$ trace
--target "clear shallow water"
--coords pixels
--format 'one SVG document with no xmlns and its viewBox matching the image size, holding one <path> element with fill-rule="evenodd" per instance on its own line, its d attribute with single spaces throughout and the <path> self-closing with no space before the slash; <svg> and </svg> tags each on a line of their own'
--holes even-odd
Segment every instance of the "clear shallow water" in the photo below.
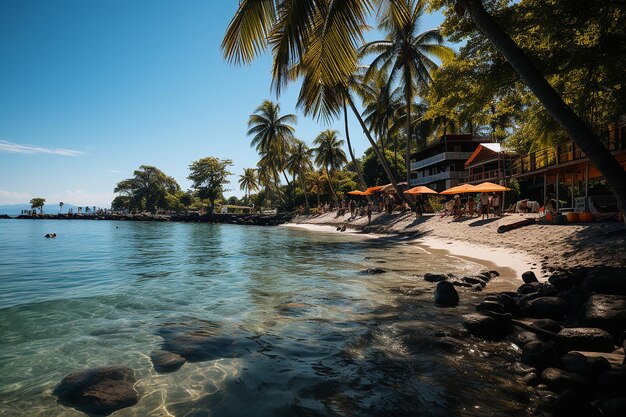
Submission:
<svg viewBox="0 0 626 417">
<path fill-rule="evenodd" d="M 134 368 L 141 398 L 136 406 L 118 411 L 115 416 L 514 416 L 527 415 L 527 394 L 509 370 L 508 361 L 518 355 L 507 344 L 489 345 L 460 337 L 459 315 L 470 310 L 471 293 L 462 295 L 464 305 L 456 309 L 433 308 L 431 285 L 412 275 L 427 272 L 475 273 L 482 266 L 452 257 L 431 255 L 414 246 L 335 233 L 329 234 L 290 229 L 220 225 L 136 222 L 0 220 L 0 375 L 0 416 L 79 416 L 84 414 L 57 404 L 51 391 L 66 374 L 90 367 L 121 364 Z M 212 358 L 187 364 L 174 373 L 160 374 L 153 369 L 148 355 L 164 343 L 159 331 L 168 326 L 211 330 L 217 337 Z M 386 274 L 372 275 L 358 273 L 374 266 L 390 270 Z M 43 239 L 48 232 L 57 232 L 57 239 Z"/>
</svg>

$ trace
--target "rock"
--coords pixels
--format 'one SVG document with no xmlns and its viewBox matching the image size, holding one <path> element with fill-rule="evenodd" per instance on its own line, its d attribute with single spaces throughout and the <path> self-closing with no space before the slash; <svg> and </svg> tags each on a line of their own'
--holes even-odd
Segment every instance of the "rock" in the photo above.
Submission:
<svg viewBox="0 0 626 417">
<path fill-rule="evenodd" d="M 530 282 L 532 283 L 527 283 L 523 284 L 517 289 L 517 293 L 521 295 L 523 295 L 538 291 L 541 286 L 541 283 L 537 282 Z"/>
<path fill-rule="evenodd" d="M 576 390 L 564 390 L 553 403 L 552 408 L 554 417 L 600 417 L 601 415 L 599 411 L 596 407 L 589 403 L 587 399 Z"/>
<path fill-rule="evenodd" d="M 561 290 L 565 290 L 570 288 L 577 284 L 578 280 L 576 276 L 571 274 L 553 274 L 548 278 L 548 282 L 558 289 Z"/>
<path fill-rule="evenodd" d="M 434 300 L 437 305 L 448 307 L 457 306 L 459 303 L 459 296 L 453 284 L 447 281 L 439 281 L 437 285 L 434 295 Z"/>
<path fill-rule="evenodd" d="M 500 340 L 513 330 L 509 319 L 508 323 L 504 320 L 500 320 L 493 317 L 485 316 L 478 314 L 468 314 L 463 316 L 463 325 L 472 335 L 489 340 Z"/>
<path fill-rule="evenodd" d="M 463 281 L 457 280 L 450 282 L 455 286 L 467 288 L 473 288 L 473 284 L 468 283 Z"/>
<path fill-rule="evenodd" d="M 532 326 L 536 328 L 548 331 L 554 333 L 558 333 L 562 330 L 562 326 L 560 324 L 553 320 L 549 319 L 539 319 L 541 320 L 537 320 L 533 321 Z"/>
<path fill-rule="evenodd" d="M 426 273 L 423 277 L 425 281 L 434 283 L 447 280 L 448 277 L 446 275 L 442 274 Z"/>
<path fill-rule="evenodd" d="M 583 305 L 586 300 L 583 295 L 578 286 L 560 291 L 557 295 L 560 298 L 564 299 L 567 305 L 568 314 L 574 315 L 578 315 Z"/>
<path fill-rule="evenodd" d="M 557 297 L 539 297 L 527 303 L 522 306 L 522 312 L 529 317 L 540 318 L 547 318 L 555 320 L 559 320 L 563 318 L 567 311 L 567 305 L 565 301 Z"/>
<path fill-rule="evenodd" d="M 59 403 L 76 409 L 87 414 L 108 415 L 120 409 L 134 405 L 138 402 L 138 395 L 133 386 L 136 382 L 133 370 L 124 366 L 108 366 L 110 367 L 94 368 L 77 372 L 67 375 L 54 390 L 53 394 L 57 396 Z"/>
<path fill-rule="evenodd" d="M 368 268 L 365 270 L 360 271 L 359 274 L 364 275 L 375 275 L 382 274 L 387 272 L 385 269 L 377 267 L 373 267 L 375 268 Z"/>
<path fill-rule="evenodd" d="M 622 417 L 626 415 L 626 398 L 615 398 L 595 401 L 593 404 L 601 410 L 603 417 Z"/>
<path fill-rule="evenodd" d="M 483 287 L 486 286 L 487 280 L 486 281 L 483 277 L 471 276 L 463 276 L 462 281 L 470 284 L 475 285 L 477 284 Z"/>
<path fill-rule="evenodd" d="M 598 352 L 612 352 L 615 347 L 613 341 L 613 336 L 604 330 L 596 328 L 565 328 L 560 331 L 559 334 L 564 340 L 564 349 L 567 351 L 574 350 Z"/>
<path fill-rule="evenodd" d="M 559 357 L 553 345 L 546 342 L 529 342 L 522 349 L 522 353 L 521 360 L 523 363 L 536 368 L 540 371 L 550 367 L 557 367 L 559 364 Z"/>
<path fill-rule="evenodd" d="M 162 350 L 156 350 L 151 352 L 150 356 L 154 369 L 158 372 L 172 372 L 177 370 L 181 368 L 186 361 L 186 359 L 179 355 L 174 353 Z"/>
<path fill-rule="evenodd" d="M 527 271 L 522 274 L 522 279 L 524 283 L 528 283 L 539 282 L 534 272 L 532 271 Z"/>
<path fill-rule="evenodd" d="M 492 311 L 503 314 L 506 313 L 506 312 L 503 306 L 499 302 L 495 301 L 493 301 L 483 300 L 476 308 L 478 312 L 479 311 L 485 310 Z"/>
<path fill-rule="evenodd" d="M 626 297 L 622 296 L 597 294 L 591 296 L 588 300 L 583 309 L 583 313 L 582 324 L 589 327 L 596 327 L 608 331 L 613 337 L 618 338 L 626 329 Z"/>
<path fill-rule="evenodd" d="M 507 294 L 499 294 L 498 299 L 506 312 L 511 314 L 515 317 L 521 316 L 521 309 L 515 298 Z"/>
<path fill-rule="evenodd" d="M 568 372 L 555 367 L 551 367 L 545 369 L 541 374 L 541 378 L 552 392 L 560 393 L 567 389 L 575 389 L 577 390 L 581 388 L 586 384 L 586 380 L 581 376 L 577 374 Z"/>
<path fill-rule="evenodd" d="M 623 366 L 607 371 L 600 375 L 596 381 L 596 395 L 600 398 L 626 398 L 626 371 Z"/>
<path fill-rule="evenodd" d="M 590 380 L 595 380 L 603 373 L 611 369 L 611 366 L 607 359 L 603 357 L 595 357 L 589 358 L 578 352 L 568 352 L 559 358 L 562 364 L 561 368 L 568 372 L 579 374 Z"/>
<path fill-rule="evenodd" d="M 600 266 L 590 270 L 585 277 L 582 284 L 582 290 L 588 294 L 593 293 L 626 296 L 626 268 L 620 268 L 604 266 Z"/>
<path fill-rule="evenodd" d="M 497 271 L 495 270 L 491 270 L 487 272 L 493 277 L 499 277 L 500 275 L 501 274 Z"/>
<path fill-rule="evenodd" d="M 540 380 L 539 376 L 534 372 L 530 372 L 523 377 L 522 380 L 526 385 L 531 386 L 537 386 L 539 384 Z"/>
<path fill-rule="evenodd" d="M 523 330 L 516 330 L 509 334 L 506 338 L 506 340 L 512 343 L 521 348 L 528 343 L 533 342 L 540 341 L 539 337 L 535 334 L 531 332 Z"/>
</svg>

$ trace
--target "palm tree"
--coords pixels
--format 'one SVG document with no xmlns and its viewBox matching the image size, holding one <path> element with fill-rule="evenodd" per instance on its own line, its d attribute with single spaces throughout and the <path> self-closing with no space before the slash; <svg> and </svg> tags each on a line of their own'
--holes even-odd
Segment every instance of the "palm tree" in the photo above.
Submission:
<svg viewBox="0 0 626 417">
<path fill-rule="evenodd" d="M 332 173 L 336 170 L 341 168 L 347 161 L 346 155 L 342 148 L 344 144 L 344 141 L 339 139 L 335 130 L 326 130 L 322 132 L 315 138 L 314 143 L 317 147 L 314 149 L 315 157 L 315 164 L 325 169 L 329 184 L 334 200 L 337 200 L 337 196 L 333 188 L 331 180 Z"/>
<path fill-rule="evenodd" d="M 239 181 L 240 189 L 246 193 L 246 197 L 249 201 L 250 195 L 250 191 L 257 191 L 259 188 L 256 169 L 252 168 L 244 168 L 244 174 L 239 176 Z"/>
<path fill-rule="evenodd" d="M 307 175 L 306 181 L 309 185 L 309 190 L 316 194 L 317 200 L 317 204 L 318 210 L 321 206 L 321 195 L 324 191 L 324 186 L 327 180 L 327 176 L 319 171 L 311 170 Z"/>
<path fill-rule="evenodd" d="M 382 17 L 379 28 L 387 32 L 385 39 L 366 43 L 361 50 L 363 55 L 374 53 L 377 54 L 370 66 L 369 74 L 382 69 L 389 72 L 388 84 L 393 86 L 397 82 L 403 88 L 406 110 L 406 130 L 407 140 L 406 149 L 407 183 L 410 182 L 410 152 L 413 135 L 411 115 L 411 107 L 416 89 L 423 88 L 431 82 L 431 74 L 438 66 L 430 57 L 446 60 L 452 57 L 453 52 L 450 48 L 443 45 L 443 37 L 438 29 L 432 29 L 419 34 L 419 21 L 425 10 L 426 2 L 419 0 L 405 0 L 403 1 L 390 1 L 382 11 Z"/>
<path fill-rule="evenodd" d="M 60 212 L 61 214 L 62 210 L 63 206 L 64 206 L 64 202 L 59 202 Z"/>
<path fill-rule="evenodd" d="M 309 211 L 309 205 L 306 186 L 305 183 L 304 173 L 313 169 L 313 165 L 311 160 L 312 152 L 304 142 L 296 139 L 296 141 L 287 159 L 287 168 L 289 172 L 293 173 L 294 177 L 294 182 L 297 175 L 304 193 L 306 213 Z"/>
</svg>

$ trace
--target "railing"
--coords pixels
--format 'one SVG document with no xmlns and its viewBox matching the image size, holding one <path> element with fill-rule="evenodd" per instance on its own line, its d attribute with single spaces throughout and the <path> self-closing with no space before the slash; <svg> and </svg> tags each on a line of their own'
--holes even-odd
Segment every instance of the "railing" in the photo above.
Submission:
<svg viewBox="0 0 626 417">
<path fill-rule="evenodd" d="M 533 152 L 523 156 L 513 162 L 513 174 L 517 175 L 536 171 L 544 168 L 579 160 L 587 157 L 582 150 L 572 142 L 552 148 L 548 148 Z M 604 143 L 607 149 L 612 152 L 622 150 L 626 150 L 626 141 L 611 140 Z"/>
<path fill-rule="evenodd" d="M 410 167 L 411 171 L 417 170 L 427 166 L 432 165 L 439 162 L 447 160 L 461 160 L 466 161 L 472 154 L 472 152 L 443 152 L 433 156 L 411 163 Z"/>
<path fill-rule="evenodd" d="M 487 181 L 493 179 L 499 179 L 503 177 L 503 171 L 502 171 L 498 169 L 494 170 L 486 171 L 484 173 L 482 172 L 477 173 L 469 175 L 467 179 L 468 182 L 479 181 Z"/>
<path fill-rule="evenodd" d="M 411 186 L 421 185 L 443 180 L 452 179 L 452 178 L 459 179 L 463 179 L 467 177 L 467 171 L 447 171 L 427 176 L 415 178 L 410 181 Z"/>
</svg>

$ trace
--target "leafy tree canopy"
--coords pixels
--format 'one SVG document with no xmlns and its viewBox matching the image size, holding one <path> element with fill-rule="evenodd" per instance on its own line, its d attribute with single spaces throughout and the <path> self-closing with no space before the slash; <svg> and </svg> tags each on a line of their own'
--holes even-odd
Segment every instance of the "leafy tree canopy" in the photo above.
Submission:
<svg viewBox="0 0 626 417">
<path fill-rule="evenodd" d="M 192 187 L 197 190 L 198 196 L 203 199 L 208 199 L 211 212 L 213 211 L 216 199 L 223 197 L 224 185 L 229 183 L 228 176 L 233 174 L 228 171 L 228 167 L 233 165 L 232 161 L 228 159 L 221 160 L 215 157 L 206 157 L 193 162 L 189 167 L 190 171 L 188 179 L 192 181 Z"/>
<path fill-rule="evenodd" d="M 45 203 L 46 200 L 44 198 L 40 198 L 36 197 L 37 198 L 33 198 L 30 200 L 31 208 L 35 209 L 39 208 L 41 213 L 42 211 L 43 213 L 43 207 Z"/>
<path fill-rule="evenodd" d="M 153 166 L 141 165 L 138 170 L 134 170 L 133 177 L 119 182 L 115 187 L 114 192 L 119 193 L 128 199 L 117 199 L 113 201 L 117 205 L 124 203 L 128 204 L 122 207 L 132 210 L 143 210 L 154 212 L 159 208 L 164 209 L 168 209 L 168 194 L 175 194 L 180 191 L 180 187 L 174 178 L 167 175 L 159 169 Z"/>
</svg>

